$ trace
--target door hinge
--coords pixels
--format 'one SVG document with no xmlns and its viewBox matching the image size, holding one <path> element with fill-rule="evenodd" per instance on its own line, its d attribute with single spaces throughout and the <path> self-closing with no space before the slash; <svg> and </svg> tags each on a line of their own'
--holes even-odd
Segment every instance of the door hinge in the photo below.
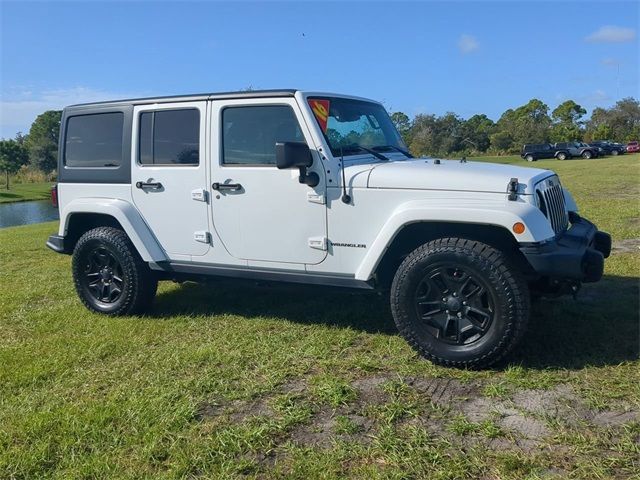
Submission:
<svg viewBox="0 0 640 480">
<path fill-rule="evenodd" d="M 211 237 L 210 232 L 206 231 L 197 231 L 195 232 L 194 233 L 194 240 L 197 242 L 209 244 L 211 243 Z"/>
<path fill-rule="evenodd" d="M 205 189 L 201 188 L 199 189 L 192 190 L 191 194 L 191 198 L 194 200 L 203 202 L 207 202 L 207 192 Z"/>
<path fill-rule="evenodd" d="M 315 203 L 323 205 L 325 204 L 325 195 L 323 194 L 318 194 L 314 192 L 308 192 L 307 195 L 308 202 Z"/>
<path fill-rule="evenodd" d="M 308 240 L 308 246 L 311 248 L 320 250 L 325 251 L 327 250 L 327 237 L 310 237 Z"/>
</svg>

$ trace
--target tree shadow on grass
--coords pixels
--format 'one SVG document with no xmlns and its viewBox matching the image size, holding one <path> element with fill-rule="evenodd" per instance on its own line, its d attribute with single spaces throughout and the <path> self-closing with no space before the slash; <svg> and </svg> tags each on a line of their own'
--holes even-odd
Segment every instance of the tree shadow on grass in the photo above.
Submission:
<svg viewBox="0 0 640 480">
<path fill-rule="evenodd" d="M 21 195 L 13 193 L 9 193 L 7 190 L 4 190 L 0 191 L 0 198 L 2 199 L 15 198 L 19 198 Z"/>
<path fill-rule="evenodd" d="M 529 328 L 522 342 L 502 366 L 515 363 L 532 368 L 581 368 L 587 366 L 613 365 L 638 359 L 640 345 L 640 285 L 637 278 L 606 276 L 601 282 L 585 286 L 577 298 L 543 299 L 533 304 Z M 321 324 L 358 330 L 368 333 L 394 335 L 398 334 L 391 316 L 386 294 L 342 290 L 323 287 L 256 283 L 247 281 L 225 279 L 203 284 L 185 283 L 182 288 L 159 294 L 151 315 L 158 318 L 166 318 L 176 315 L 237 315 L 247 317 L 272 317 L 303 324 Z"/>
</svg>

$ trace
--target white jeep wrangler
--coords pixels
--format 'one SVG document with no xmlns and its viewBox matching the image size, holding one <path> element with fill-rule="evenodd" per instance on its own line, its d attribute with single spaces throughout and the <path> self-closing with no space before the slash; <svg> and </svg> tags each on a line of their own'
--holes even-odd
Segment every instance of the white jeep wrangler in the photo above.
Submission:
<svg viewBox="0 0 640 480">
<path fill-rule="evenodd" d="M 60 211 L 60 231 L 46 242 L 54 251 L 73 254 L 73 277 L 79 297 L 90 310 L 115 315 L 143 312 L 154 299 L 158 280 L 201 279 L 208 275 L 389 291 L 392 314 L 400 332 L 413 347 L 430 360 L 449 366 L 485 367 L 506 355 L 522 336 L 529 316 L 530 296 L 575 293 L 582 282 L 599 281 L 611 246 L 611 237 L 578 215 L 575 202 L 552 171 L 495 164 L 411 157 L 381 103 L 351 96 L 289 90 L 240 92 L 128 100 L 70 106 L 63 111 L 59 159 L 59 181 L 55 192 Z"/>
</svg>

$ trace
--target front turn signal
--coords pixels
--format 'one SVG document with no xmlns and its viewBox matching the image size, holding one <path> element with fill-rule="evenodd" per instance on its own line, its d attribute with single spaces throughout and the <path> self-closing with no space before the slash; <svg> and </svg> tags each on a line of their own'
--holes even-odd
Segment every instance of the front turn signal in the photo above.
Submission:
<svg viewBox="0 0 640 480">
<path fill-rule="evenodd" d="M 525 232 L 526 228 L 524 224 L 520 222 L 515 222 L 512 228 L 513 232 L 517 234 L 521 234 Z"/>
</svg>

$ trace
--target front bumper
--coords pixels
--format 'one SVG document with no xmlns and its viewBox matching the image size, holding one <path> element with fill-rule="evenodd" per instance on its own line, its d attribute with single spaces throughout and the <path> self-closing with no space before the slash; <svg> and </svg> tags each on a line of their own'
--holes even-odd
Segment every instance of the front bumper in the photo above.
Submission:
<svg viewBox="0 0 640 480">
<path fill-rule="evenodd" d="M 604 259 L 610 255 L 611 247 L 611 238 L 609 234 L 598 230 L 594 224 L 571 211 L 570 218 L 571 226 L 566 232 L 550 241 L 523 245 L 519 248 L 533 269 L 539 276 L 583 282 L 595 282 L 601 279 L 604 269 Z"/>
</svg>

